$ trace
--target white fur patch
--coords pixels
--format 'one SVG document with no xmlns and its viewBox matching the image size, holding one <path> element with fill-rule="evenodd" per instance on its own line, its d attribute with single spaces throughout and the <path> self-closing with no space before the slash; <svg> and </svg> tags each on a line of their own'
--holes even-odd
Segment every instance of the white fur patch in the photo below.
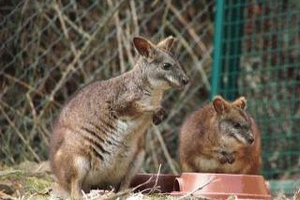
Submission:
<svg viewBox="0 0 300 200">
<path fill-rule="evenodd" d="M 121 120 L 117 120 L 116 127 L 117 125 L 117 131 L 122 134 L 124 133 L 122 132 L 126 132 L 127 128 L 128 130 L 129 124 L 130 123 L 127 123 Z"/>
<path fill-rule="evenodd" d="M 172 83 L 176 85 L 180 85 L 179 81 L 173 77 L 171 76 L 167 76 L 167 79 Z"/>
<path fill-rule="evenodd" d="M 56 152 L 55 157 L 55 159 L 59 159 L 59 156 L 60 158 L 62 154 L 63 154 L 61 149 L 60 149 Z"/>
<path fill-rule="evenodd" d="M 243 137 L 239 134 L 235 134 L 235 137 L 243 143 L 246 144 L 248 143 L 244 137 Z"/>
<path fill-rule="evenodd" d="M 74 160 L 74 164 L 76 167 L 78 171 L 78 174 L 82 176 L 83 176 L 89 171 L 90 167 L 89 160 L 86 158 L 81 156 L 77 156 Z"/>
</svg>

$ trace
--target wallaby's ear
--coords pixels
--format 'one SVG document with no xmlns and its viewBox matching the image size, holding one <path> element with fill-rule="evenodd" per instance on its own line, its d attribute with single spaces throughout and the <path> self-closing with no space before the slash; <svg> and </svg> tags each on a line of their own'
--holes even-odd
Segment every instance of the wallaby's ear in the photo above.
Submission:
<svg viewBox="0 0 300 200">
<path fill-rule="evenodd" d="M 233 102 L 234 105 L 240 108 L 245 110 L 247 105 L 247 101 L 245 97 L 243 96 L 240 97 Z"/>
<path fill-rule="evenodd" d="M 153 44 L 151 42 L 146 39 L 142 37 L 134 37 L 133 39 L 133 43 L 135 47 L 139 53 L 141 55 L 147 58 L 153 58 L 155 53 L 155 48 Z"/>
<path fill-rule="evenodd" d="M 157 44 L 157 47 L 163 49 L 167 51 L 170 51 L 176 42 L 178 41 L 177 38 L 172 37 L 174 36 L 170 36 L 161 41 Z"/>
<path fill-rule="evenodd" d="M 220 96 L 216 96 L 213 101 L 213 105 L 215 110 L 218 114 L 223 114 L 228 111 L 230 105 L 229 104 L 229 103 Z"/>
</svg>

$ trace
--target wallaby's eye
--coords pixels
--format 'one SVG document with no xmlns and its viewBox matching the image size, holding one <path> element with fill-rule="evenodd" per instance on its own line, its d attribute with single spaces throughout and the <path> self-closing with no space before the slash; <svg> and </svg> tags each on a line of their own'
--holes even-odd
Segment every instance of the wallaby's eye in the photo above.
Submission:
<svg viewBox="0 0 300 200">
<path fill-rule="evenodd" d="M 233 123 L 234 128 L 238 128 L 236 129 L 241 128 L 241 124 L 236 122 Z"/>
<path fill-rule="evenodd" d="M 170 63 L 164 63 L 162 67 L 164 70 L 170 70 L 172 66 L 172 64 Z"/>
</svg>

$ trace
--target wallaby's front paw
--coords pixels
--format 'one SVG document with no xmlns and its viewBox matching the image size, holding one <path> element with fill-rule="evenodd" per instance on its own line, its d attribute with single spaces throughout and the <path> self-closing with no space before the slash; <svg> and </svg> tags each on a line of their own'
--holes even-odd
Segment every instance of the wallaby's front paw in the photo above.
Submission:
<svg viewBox="0 0 300 200">
<path fill-rule="evenodd" d="M 230 163 L 228 164 L 233 164 L 235 161 L 235 156 L 232 154 L 228 154 L 227 152 L 223 151 L 219 152 L 221 153 L 221 157 L 219 159 L 220 163 L 223 164 Z"/>
<path fill-rule="evenodd" d="M 227 158 L 224 156 L 222 156 L 219 160 L 220 163 L 223 164 L 227 163 Z"/>
<path fill-rule="evenodd" d="M 227 163 L 232 164 L 235 162 L 235 158 L 233 154 L 232 156 L 231 154 L 227 156 Z"/>
<path fill-rule="evenodd" d="M 156 126 L 157 125 L 159 124 L 167 118 L 167 114 L 165 110 L 162 108 L 161 107 L 158 111 L 154 112 L 153 117 L 153 122 Z"/>
</svg>

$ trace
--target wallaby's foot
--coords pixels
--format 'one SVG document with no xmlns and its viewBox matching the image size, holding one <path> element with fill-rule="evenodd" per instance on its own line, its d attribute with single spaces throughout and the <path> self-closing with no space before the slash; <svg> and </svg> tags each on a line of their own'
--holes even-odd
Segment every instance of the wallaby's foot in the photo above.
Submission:
<svg viewBox="0 0 300 200">
<path fill-rule="evenodd" d="M 81 193 L 77 193 L 75 194 L 71 194 L 71 200 L 82 200 L 83 199 Z"/>
<path fill-rule="evenodd" d="M 122 180 L 124 181 L 121 181 L 120 185 L 117 191 L 118 192 L 123 191 L 129 188 L 130 184 L 131 183 L 126 180 Z"/>
<path fill-rule="evenodd" d="M 129 168 L 129 169 L 126 174 L 121 181 L 118 191 L 120 191 L 128 189 L 130 186 L 130 184 L 135 175 L 136 175 L 141 167 L 144 160 L 145 155 L 145 151 L 142 149 L 141 149 L 132 162 Z"/>
<path fill-rule="evenodd" d="M 62 188 L 60 187 L 58 183 L 56 183 L 56 182 L 52 184 L 51 187 L 50 195 L 49 200 L 64 200 L 69 198 L 70 200 L 70 194 Z"/>
<path fill-rule="evenodd" d="M 158 111 L 154 112 L 153 117 L 153 122 L 156 126 L 157 125 L 159 124 L 167 118 L 167 114 L 165 110 L 163 109 L 165 108 L 160 108 Z"/>
<path fill-rule="evenodd" d="M 82 197 L 81 192 L 79 193 L 71 194 L 71 200 L 82 200 Z"/>
<path fill-rule="evenodd" d="M 82 179 L 80 178 L 76 178 L 78 177 L 74 178 L 71 181 L 71 199 L 74 200 L 81 200 L 82 198 L 81 188 L 82 184 Z"/>
<path fill-rule="evenodd" d="M 221 164 L 223 164 L 227 163 L 231 164 L 235 162 L 235 158 L 233 154 L 228 154 L 227 152 L 223 151 L 219 152 L 221 153 L 221 156 L 219 160 Z"/>
</svg>

